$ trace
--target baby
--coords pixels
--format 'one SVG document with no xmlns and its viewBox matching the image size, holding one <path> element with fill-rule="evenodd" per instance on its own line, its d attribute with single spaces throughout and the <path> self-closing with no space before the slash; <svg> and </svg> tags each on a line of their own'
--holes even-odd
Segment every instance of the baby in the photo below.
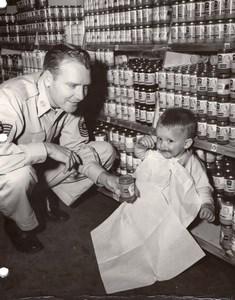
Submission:
<svg viewBox="0 0 235 300">
<path fill-rule="evenodd" d="M 151 136 L 145 136 L 139 139 L 135 147 L 134 151 L 137 158 L 145 159 L 150 151 L 157 151 L 166 159 L 175 158 L 188 172 L 194 181 L 196 190 L 201 200 L 202 204 L 199 213 L 200 218 L 208 221 L 209 222 L 213 222 L 215 218 L 214 211 L 214 205 L 212 195 L 213 190 L 209 182 L 203 165 L 193 153 L 190 149 L 193 143 L 193 140 L 196 135 L 197 125 L 197 121 L 195 116 L 190 110 L 181 108 L 169 108 L 161 115 L 158 121 L 156 130 L 157 142 L 157 150 L 155 150 L 155 142 Z"/>
</svg>

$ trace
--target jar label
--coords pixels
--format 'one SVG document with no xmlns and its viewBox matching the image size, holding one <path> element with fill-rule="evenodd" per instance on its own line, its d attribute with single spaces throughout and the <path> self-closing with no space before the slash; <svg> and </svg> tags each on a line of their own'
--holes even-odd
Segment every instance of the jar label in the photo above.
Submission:
<svg viewBox="0 0 235 300">
<path fill-rule="evenodd" d="M 219 190 L 223 190 L 224 188 L 224 177 L 220 176 L 222 177 L 212 176 L 213 178 L 213 182 L 215 189 Z"/>
<path fill-rule="evenodd" d="M 221 202 L 220 217 L 224 220 L 231 220 L 232 222 L 233 210 L 233 206 L 231 205 L 225 205 L 222 203 Z"/>
<path fill-rule="evenodd" d="M 225 182 L 224 191 L 229 192 L 233 192 L 234 194 L 235 188 L 235 179 L 226 179 L 225 177 Z"/>
</svg>

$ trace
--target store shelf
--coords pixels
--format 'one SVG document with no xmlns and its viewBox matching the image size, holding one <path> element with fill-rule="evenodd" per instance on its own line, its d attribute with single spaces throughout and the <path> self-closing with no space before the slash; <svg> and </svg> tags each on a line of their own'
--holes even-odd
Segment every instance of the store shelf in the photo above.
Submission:
<svg viewBox="0 0 235 300">
<path fill-rule="evenodd" d="M 194 143 L 194 147 L 199 148 L 203 150 L 204 150 L 217 153 L 235 158 L 235 147 L 233 147 L 229 145 L 221 145 L 214 143 L 210 143 L 204 140 L 199 140 L 201 139 L 196 138 Z"/>
<path fill-rule="evenodd" d="M 150 51 L 154 50 L 158 51 L 162 50 L 163 51 L 170 50 L 178 52 L 189 53 L 205 53 L 203 52 L 210 53 L 217 53 L 219 49 L 228 48 L 235 48 L 235 43 L 226 43 L 222 42 L 218 43 L 214 42 L 214 43 L 182 43 L 169 44 L 165 43 L 153 44 L 120 44 L 112 45 L 108 44 L 86 45 L 86 49 L 89 50 L 105 49 L 109 49 L 117 51 Z"/>
<path fill-rule="evenodd" d="M 177 44 L 171 44 L 169 45 L 171 49 L 171 50 L 179 52 L 190 53 L 200 53 L 207 52 L 205 53 L 212 52 L 218 52 L 219 49 L 228 48 L 233 48 L 235 47 L 235 43 L 226 43 L 220 42 L 222 43 L 195 43 L 189 44 L 191 43 Z"/>
<path fill-rule="evenodd" d="M 105 49 L 109 49 L 117 51 L 146 51 L 151 50 L 149 51 L 156 50 L 161 51 L 159 50 L 165 51 L 169 49 L 169 48 L 168 44 L 164 43 L 160 43 L 158 44 L 118 44 L 114 45 L 106 44 L 88 45 L 86 45 L 86 49 L 89 50 Z"/>
<path fill-rule="evenodd" d="M 118 126 L 132 130 L 133 130 L 146 134 L 150 134 L 155 135 L 156 129 L 148 126 L 139 124 L 135 122 L 132 122 L 114 118 L 114 117 L 105 116 L 101 114 L 97 117 L 99 121 L 112 124 Z M 194 147 L 197 148 L 211 152 L 217 153 L 235 158 L 235 147 L 233 147 L 229 145 L 220 145 L 216 143 L 210 143 L 207 141 L 196 138 L 194 141 Z"/>
<path fill-rule="evenodd" d="M 18 51 L 32 51 L 36 49 L 39 50 L 47 50 L 53 45 L 39 45 L 23 44 L 14 44 L 0 43 L 0 49 L 8 49 Z"/>
<path fill-rule="evenodd" d="M 225 251 L 220 245 L 219 241 L 220 235 L 220 225 L 217 225 L 203 221 L 196 226 L 192 229 L 190 231 L 201 247 L 205 250 L 235 266 L 235 257 L 230 250 Z"/>
<path fill-rule="evenodd" d="M 146 134 L 155 134 L 155 129 L 151 127 L 144 125 L 139 124 L 135 122 L 125 121 L 126 120 L 117 119 L 113 117 L 106 116 L 102 114 L 100 114 L 99 116 L 98 114 L 97 120 L 101 121 L 102 122 L 108 123 L 125 128 L 136 131 Z"/>
</svg>

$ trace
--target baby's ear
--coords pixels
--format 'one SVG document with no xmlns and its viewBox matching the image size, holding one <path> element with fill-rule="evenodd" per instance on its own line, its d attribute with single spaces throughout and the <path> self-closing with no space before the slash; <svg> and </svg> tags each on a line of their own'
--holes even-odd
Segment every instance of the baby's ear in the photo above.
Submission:
<svg viewBox="0 0 235 300">
<path fill-rule="evenodd" d="M 188 138 L 185 142 L 184 148 L 186 149 L 190 148 L 193 143 L 193 139 L 192 138 Z"/>
</svg>

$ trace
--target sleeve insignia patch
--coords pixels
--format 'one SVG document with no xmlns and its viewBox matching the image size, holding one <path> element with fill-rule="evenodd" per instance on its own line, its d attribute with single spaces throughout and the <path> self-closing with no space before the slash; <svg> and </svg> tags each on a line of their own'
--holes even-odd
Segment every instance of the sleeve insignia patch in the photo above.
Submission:
<svg viewBox="0 0 235 300">
<path fill-rule="evenodd" d="M 12 128 L 12 125 L 10 124 L 3 124 L 1 121 L 0 124 L 0 143 L 6 142 L 8 136 Z"/>
<path fill-rule="evenodd" d="M 88 130 L 84 119 L 83 117 L 79 119 L 78 125 L 79 131 L 82 137 L 88 137 L 89 135 Z"/>
</svg>

